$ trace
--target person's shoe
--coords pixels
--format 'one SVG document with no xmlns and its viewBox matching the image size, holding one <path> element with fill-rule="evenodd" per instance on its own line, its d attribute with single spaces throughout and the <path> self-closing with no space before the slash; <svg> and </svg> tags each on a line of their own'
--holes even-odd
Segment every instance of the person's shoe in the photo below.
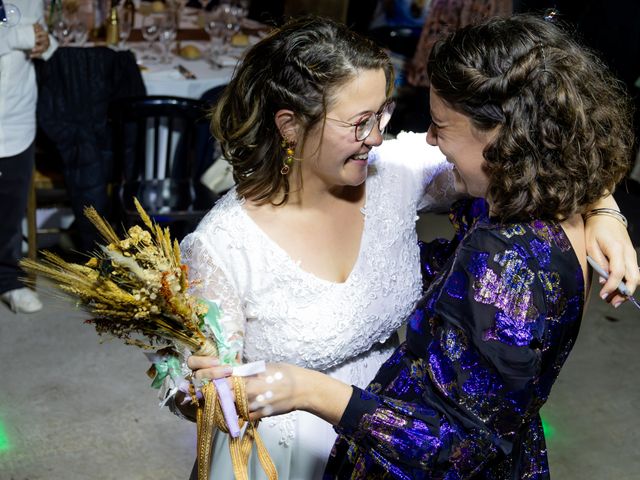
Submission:
<svg viewBox="0 0 640 480">
<path fill-rule="evenodd" d="M 5 292 L 0 297 L 4 302 L 8 304 L 12 311 L 16 313 L 33 313 L 41 310 L 43 306 L 36 292 L 28 288 L 20 288 Z"/>
</svg>

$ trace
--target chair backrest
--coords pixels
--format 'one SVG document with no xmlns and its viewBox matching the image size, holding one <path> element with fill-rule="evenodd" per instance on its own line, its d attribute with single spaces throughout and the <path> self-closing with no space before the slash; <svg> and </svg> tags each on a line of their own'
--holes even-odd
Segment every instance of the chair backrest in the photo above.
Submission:
<svg viewBox="0 0 640 480">
<path fill-rule="evenodd" d="M 195 143 L 197 134 L 202 123 L 207 121 L 207 106 L 204 102 L 185 98 L 165 96 L 151 96 L 125 99 L 112 103 L 110 110 L 113 132 L 114 165 L 118 174 L 121 201 L 126 212 L 133 210 L 132 196 L 137 197 L 150 214 L 175 214 L 181 212 L 198 217 L 196 210 L 205 211 L 216 201 L 211 197 L 199 202 L 198 195 L 198 182 L 194 182 L 196 155 Z"/>
<path fill-rule="evenodd" d="M 122 179 L 126 182 L 171 179 L 178 180 L 189 179 L 193 174 L 195 154 L 193 147 L 197 125 L 207 121 L 207 105 L 200 101 L 186 98 L 163 96 L 144 97 L 125 99 L 115 102 L 111 106 L 110 115 L 114 132 L 114 159 L 122 174 Z"/>
</svg>

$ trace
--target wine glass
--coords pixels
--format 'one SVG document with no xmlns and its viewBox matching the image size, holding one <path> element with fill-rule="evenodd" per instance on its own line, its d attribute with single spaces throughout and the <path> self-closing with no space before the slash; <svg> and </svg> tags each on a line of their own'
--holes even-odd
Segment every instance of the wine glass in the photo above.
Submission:
<svg viewBox="0 0 640 480">
<path fill-rule="evenodd" d="M 53 24 L 53 32 L 55 37 L 62 46 L 66 46 L 73 41 L 74 33 L 71 25 L 64 19 L 61 19 Z"/>
<path fill-rule="evenodd" d="M 210 39 L 209 56 L 211 63 L 215 66 L 221 66 L 217 60 L 219 56 L 223 54 L 224 41 L 224 37 L 223 35 L 225 27 L 225 23 L 218 18 L 212 15 L 209 15 L 205 22 L 204 28 Z"/>
<path fill-rule="evenodd" d="M 225 23 L 225 29 L 223 35 L 225 42 L 229 45 L 231 45 L 232 39 L 240 30 L 240 26 L 238 14 L 238 10 L 235 6 L 230 3 L 221 3 L 219 8 L 221 13 L 222 18 Z"/>
<path fill-rule="evenodd" d="M 16 5 L 10 3 L 6 3 L 2 2 L 0 5 L 0 27 L 4 27 L 7 28 L 15 26 L 20 22 L 21 18 L 21 13 L 19 9 Z"/>
<path fill-rule="evenodd" d="M 152 61 L 157 61 L 157 57 L 151 53 L 153 43 L 159 38 L 161 21 L 157 16 L 153 15 L 144 16 L 142 27 L 142 35 L 146 43 L 145 53 L 142 58 L 143 60 Z"/>
<path fill-rule="evenodd" d="M 159 30 L 159 38 L 163 48 L 161 63 L 170 63 L 170 48 L 171 42 L 175 40 L 177 35 L 177 23 L 174 15 L 171 13 L 165 16 L 164 20 L 161 24 Z"/>
<path fill-rule="evenodd" d="M 88 37 L 88 28 L 83 22 L 79 21 L 72 25 L 72 29 L 73 33 L 74 43 L 82 47 L 86 42 Z"/>
<path fill-rule="evenodd" d="M 242 25 L 244 19 L 248 16 L 249 10 L 249 6 L 250 2 L 247 0 L 235 0 L 233 4 L 235 8 L 235 14 L 237 18 L 239 24 Z"/>
<path fill-rule="evenodd" d="M 132 27 L 131 19 L 123 15 L 122 17 L 123 19 L 119 25 L 119 29 L 118 33 L 119 37 L 119 43 L 118 50 L 125 50 L 126 46 L 126 41 L 128 40 L 131 33 Z"/>
</svg>

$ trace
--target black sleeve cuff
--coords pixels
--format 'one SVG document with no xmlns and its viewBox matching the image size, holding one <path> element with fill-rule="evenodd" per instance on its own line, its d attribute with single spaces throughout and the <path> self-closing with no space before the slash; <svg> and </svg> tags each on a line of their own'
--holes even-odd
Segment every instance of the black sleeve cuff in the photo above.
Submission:
<svg viewBox="0 0 640 480">
<path fill-rule="evenodd" d="M 352 385 L 353 389 L 352 394 L 348 404 L 336 428 L 337 433 L 348 435 L 352 435 L 358 431 L 362 417 L 366 414 L 371 414 L 379 407 L 379 401 L 376 395 Z"/>
</svg>

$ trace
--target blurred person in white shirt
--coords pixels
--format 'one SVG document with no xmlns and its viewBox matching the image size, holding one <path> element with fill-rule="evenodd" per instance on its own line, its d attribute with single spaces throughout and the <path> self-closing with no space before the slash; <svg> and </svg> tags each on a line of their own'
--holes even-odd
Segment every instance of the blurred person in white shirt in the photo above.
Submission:
<svg viewBox="0 0 640 480">
<path fill-rule="evenodd" d="M 35 150 L 37 86 L 33 59 L 49 59 L 58 46 L 43 26 L 43 3 L 38 0 L 10 0 L 11 4 L 17 7 L 19 14 L 14 19 L 17 23 L 11 22 L 0 25 L 0 219 L 0 297 L 15 313 L 32 313 L 41 309 L 42 305 L 35 292 L 25 287 L 20 278 L 22 273 L 17 264 L 21 251 L 22 234 L 21 225 L 27 202 L 28 191 L 35 160 Z M 1 1 L 6 8 L 10 3 Z"/>
</svg>

